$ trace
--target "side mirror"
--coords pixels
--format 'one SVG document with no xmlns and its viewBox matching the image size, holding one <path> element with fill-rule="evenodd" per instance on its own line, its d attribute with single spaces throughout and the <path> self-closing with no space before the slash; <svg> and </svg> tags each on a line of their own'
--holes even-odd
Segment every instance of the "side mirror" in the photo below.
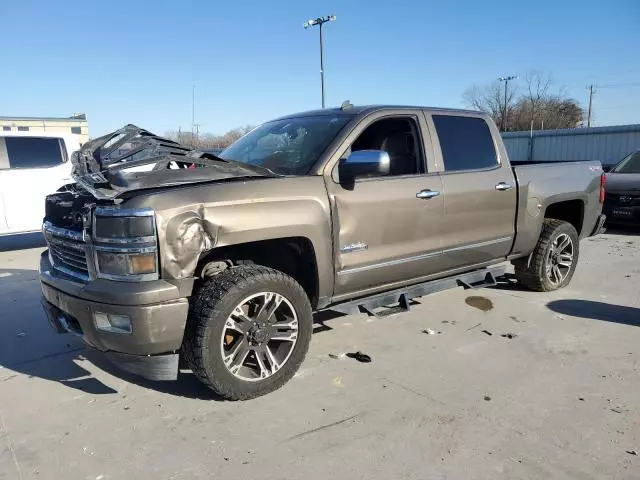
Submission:
<svg viewBox="0 0 640 480">
<path fill-rule="evenodd" d="M 361 150 L 352 152 L 346 159 L 340 161 L 339 166 L 339 171 L 340 181 L 349 183 L 354 181 L 356 177 L 375 176 L 379 176 L 388 175 L 390 170 L 390 158 L 387 152 L 379 150 Z"/>
<path fill-rule="evenodd" d="M 612 167 L 611 165 L 606 165 L 602 167 L 603 171 L 604 172 L 606 173 L 611 171 Z"/>
</svg>

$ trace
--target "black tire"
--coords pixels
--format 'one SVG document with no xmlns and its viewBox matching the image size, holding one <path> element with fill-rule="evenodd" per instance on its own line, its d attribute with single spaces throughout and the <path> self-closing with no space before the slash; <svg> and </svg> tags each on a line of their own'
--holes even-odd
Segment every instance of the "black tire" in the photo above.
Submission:
<svg viewBox="0 0 640 480">
<path fill-rule="evenodd" d="M 230 400 L 246 400 L 266 394 L 279 388 L 292 378 L 305 358 L 310 342 L 313 326 L 312 309 L 308 298 L 302 287 L 291 277 L 277 270 L 256 265 L 244 265 L 231 268 L 205 281 L 191 298 L 189 315 L 183 343 L 183 354 L 196 377 L 221 396 Z M 231 373 L 224 362 L 219 343 L 222 337 L 227 319 L 237 305 L 250 296 L 264 291 L 276 293 L 283 296 L 293 307 L 298 318 L 297 339 L 288 358 L 277 372 L 266 378 L 253 381 L 242 380 Z"/>
<path fill-rule="evenodd" d="M 527 265 L 527 258 L 519 259 L 514 262 L 516 278 L 521 284 L 532 290 L 542 292 L 557 290 L 567 285 L 572 279 L 579 257 L 579 238 L 575 227 L 567 222 L 555 219 L 545 219 L 538 242 Z M 547 272 L 547 264 L 552 246 L 559 237 L 567 234 L 571 240 L 573 248 L 573 256 L 571 265 L 567 270 L 566 275 L 562 281 L 554 282 Z"/>
</svg>

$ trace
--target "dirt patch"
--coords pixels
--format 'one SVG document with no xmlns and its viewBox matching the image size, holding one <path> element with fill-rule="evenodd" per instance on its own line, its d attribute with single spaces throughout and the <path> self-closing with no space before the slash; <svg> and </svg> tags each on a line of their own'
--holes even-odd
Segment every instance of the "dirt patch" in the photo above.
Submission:
<svg viewBox="0 0 640 480">
<path fill-rule="evenodd" d="M 486 297 L 478 296 L 470 296 L 465 299 L 465 303 L 470 306 L 476 308 L 485 312 L 490 310 L 493 308 L 493 304 L 491 300 L 487 299 Z"/>
</svg>

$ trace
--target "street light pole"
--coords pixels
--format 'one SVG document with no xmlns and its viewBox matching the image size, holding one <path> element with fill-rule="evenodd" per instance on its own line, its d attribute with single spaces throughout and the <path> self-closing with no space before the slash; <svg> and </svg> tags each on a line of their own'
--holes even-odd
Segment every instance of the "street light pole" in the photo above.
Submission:
<svg viewBox="0 0 640 480">
<path fill-rule="evenodd" d="M 319 17 L 315 19 L 311 19 L 303 24 L 304 28 L 307 29 L 315 25 L 319 26 L 320 55 L 320 66 L 321 88 L 321 96 L 322 108 L 325 109 L 325 99 L 324 76 L 323 51 L 323 32 L 322 28 L 324 23 L 337 20 L 334 15 L 330 15 L 326 17 Z"/>
<path fill-rule="evenodd" d="M 511 76 L 499 77 L 498 80 L 505 83 L 504 90 L 504 109 L 502 117 L 502 122 L 501 120 L 502 125 L 501 127 L 502 131 L 506 131 L 507 121 L 506 123 L 507 113 L 507 96 L 508 82 L 511 80 L 517 79 L 518 77 L 514 75 Z"/>
</svg>

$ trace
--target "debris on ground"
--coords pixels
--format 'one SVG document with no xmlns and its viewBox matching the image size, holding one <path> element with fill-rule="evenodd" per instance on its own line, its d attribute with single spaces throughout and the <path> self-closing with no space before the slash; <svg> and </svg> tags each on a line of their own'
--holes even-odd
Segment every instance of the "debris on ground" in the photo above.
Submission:
<svg viewBox="0 0 640 480">
<path fill-rule="evenodd" d="M 346 356 L 350 358 L 352 358 L 362 363 L 370 363 L 372 360 L 370 356 L 359 351 L 358 352 L 352 353 L 347 353 Z"/>
<path fill-rule="evenodd" d="M 511 339 L 515 338 L 519 335 L 513 333 L 507 332 L 509 333 L 501 334 L 501 337 Z"/>
<path fill-rule="evenodd" d="M 491 401 L 491 397 L 488 395 L 486 395 L 482 398 L 486 401 Z"/>
<path fill-rule="evenodd" d="M 16 337 L 25 337 L 26 335 L 26 333 L 25 332 L 21 332 L 17 334 Z"/>
<path fill-rule="evenodd" d="M 478 296 L 470 296 L 465 299 L 465 303 L 470 306 L 478 309 L 485 312 L 490 310 L 493 308 L 493 304 L 491 300 L 487 299 L 486 297 Z"/>
<path fill-rule="evenodd" d="M 425 329 L 421 331 L 423 332 L 422 333 L 429 335 L 441 334 L 443 332 L 441 331 L 437 331 L 430 329 Z"/>
<path fill-rule="evenodd" d="M 347 354 L 343 352 L 341 353 L 330 353 L 328 354 L 330 358 L 340 360 L 346 358 Z"/>
<path fill-rule="evenodd" d="M 579 397 L 578 400 L 581 401 L 585 401 L 585 400 L 583 397 Z"/>
<path fill-rule="evenodd" d="M 467 331 L 469 331 L 480 326 L 481 324 L 482 323 L 478 323 L 474 325 L 473 326 L 468 328 Z"/>
<path fill-rule="evenodd" d="M 484 333 L 489 336 L 492 336 L 492 333 L 490 331 L 486 330 L 483 330 L 480 332 Z"/>
<path fill-rule="evenodd" d="M 638 456 L 638 452 L 635 450 L 626 450 L 626 454 L 627 453 L 631 455 Z"/>
<path fill-rule="evenodd" d="M 622 409 L 621 409 L 617 407 L 613 408 L 610 409 L 610 410 L 616 413 L 622 414 L 620 413 L 622 413 Z"/>
<path fill-rule="evenodd" d="M 508 317 L 512 320 L 518 323 L 520 323 L 520 319 L 519 321 L 517 317 L 512 315 L 513 316 Z"/>
</svg>

